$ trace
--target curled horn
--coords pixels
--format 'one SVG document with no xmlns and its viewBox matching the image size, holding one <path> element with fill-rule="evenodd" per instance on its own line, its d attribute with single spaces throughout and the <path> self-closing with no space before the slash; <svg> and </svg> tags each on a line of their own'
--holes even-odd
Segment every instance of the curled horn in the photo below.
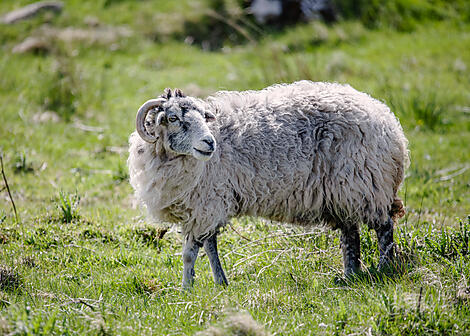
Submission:
<svg viewBox="0 0 470 336">
<path fill-rule="evenodd" d="M 136 129 L 141 138 L 145 141 L 151 143 L 155 143 L 158 138 L 154 136 L 149 134 L 145 128 L 145 120 L 148 113 L 151 109 L 161 106 L 167 99 L 162 98 L 153 99 L 149 100 L 142 105 L 139 109 L 136 116 Z"/>
</svg>

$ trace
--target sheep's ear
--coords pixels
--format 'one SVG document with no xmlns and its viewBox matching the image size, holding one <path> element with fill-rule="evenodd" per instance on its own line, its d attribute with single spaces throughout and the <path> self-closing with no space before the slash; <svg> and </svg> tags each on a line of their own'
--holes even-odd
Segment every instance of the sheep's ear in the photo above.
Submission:
<svg viewBox="0 0 470 336">
<path fill-rule="evenodd" d="M 177 97 L 185 97 L 184 93 L 180 89 L 176 88 L 174 92 L 176 98 Z"/>
<path fill-rule="evenodd" d="M 211 122 L 215 120 L 216 118 L 215 114 L 213 114 L 213 113 L 209 111 L 205 111 L 204 114 L 204 118 L 205 118 L 207 122 Z"/>
<path fill-rule="evenodd" d="M 156 117 L 155 120 L 156 125 L 166 125 L 167 123 L 166 116 L 165 112 L 161 111 L 163 112 L 159 112 Z"/>
</svg>

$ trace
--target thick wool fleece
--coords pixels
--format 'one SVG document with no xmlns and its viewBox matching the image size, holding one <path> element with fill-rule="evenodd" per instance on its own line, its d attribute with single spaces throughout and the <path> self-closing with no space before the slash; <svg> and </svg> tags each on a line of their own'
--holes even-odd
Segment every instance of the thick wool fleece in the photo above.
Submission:
<svg viewBox="0 0 470 336">
<path fill-rule="evenodd" d="M 260 91 L 220 92 L 199 102 L 216 115 L 216 121 L 209 125 L 217 143 L 217 150 L 209 161 L 199 161 L 191 156 L 176 156 L 166 152 L 160 142 L 153 144 L 146 143 L 135 133 L 131 134 L 128 164 L 130 171 L 130 181 L 135 190 L 137 198 L 144 203 L 153 219 L 181 224 L 183 233 L 201 241 L 214 233 L 232 217 L 243 215 L 259 216 L 278 221 L 306 225 L 325 222 L 334 228 L 342 228 L 362 222 L 374 229 L 385 223 L 401 203 L 397 197 L 397 191 L 404 178 L 404 172 L 408 164 L 407 140 L 397 119 L 386 105 L 346 85 L 331 83 L 301 81 L 290 84 L 274 85 Z"/>
</svg>

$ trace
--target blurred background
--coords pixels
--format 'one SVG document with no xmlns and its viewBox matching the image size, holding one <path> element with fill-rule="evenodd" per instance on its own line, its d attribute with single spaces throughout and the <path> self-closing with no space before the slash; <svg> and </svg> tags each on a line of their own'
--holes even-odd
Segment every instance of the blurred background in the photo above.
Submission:
<svg viewBox="0 0 470 336">
<path fill-rule="evenodd" d="M 123 181 L 127 179 L 126 156 L 127 139 L 133 128 L 135 111 L 142 102 L 161 93 L 165 87 L 178 87 L 190 95 L 204 97 L 218 90 L 238 90 L 259 89 L 275 83 L 305 79 L 346 83 L 387 103 L 400 119 L 410 140 L 412 163 L 407 191 L 416 205 L 456 211 L 461 217 L 469 208 L 462 205 L 468 201 L 468 153 L 470 101 L 469 85 L 470 47 L 470 2 L 463 0 L 363 1 L 335 0 L 271 0 L 129 1 L 123 0 L 31 2 L 33 1 L 2 1 L 0 5 L 0 70 L 1 132 L 0 145 L 3 149 L 5 164 L 12 171 L 18 202 L 24 202 L 23 210 L 36 215 L 38 207 L 28 210 L 28 205 L 37 201 L 41 209 L 56 189 L 78 189 L 95 205 L 94 199 L 123 198 L 131 191 Z M 436 184 L 431 181 L 455 174 L 459 179 Z M 8 214 L 8 198 L 2 193 L 2 206 Z"/>
<path fill-rule="evenodd" d="M 27 288 L 56 293 L 66 287 L 97 299 L 97 292 L 81 292 L 87 274 L 95 276 L 93 286 L 114 288 L 156 291 L 160 287 L 150 280 L 139 282 L 141 278 L 179 280 L 179 261 L 172 256 L 179 251 L 180 237 L 171 235 L 163 242 L 154 224 L 149 224 L 133 199 L 126 165 L 128 136 L 134 129 L 135 111 L 145 101 L 160 94 L 165 87 L 181 88 L 186 94 L 203 97 L 220 90 L 243 90 L 260 89 L 272 84 L 304 79 L 346 83 L 388 104 L 400 120 L 410 143 L 411 165 L 400 194 L 409 210 L 402 224 L 403 242 L 410 241 L 448 257 L 468 253 L 468 232 L 460 234 L 463 244 L 460 249 L 440 238 L 427 245 L 423 237 L 442 228 L 461 228 L 470 212 L 470 1 L 464 0 L 179 0 L 171 1 L 149 0 L 76 0 L 36 2 L 29 0 L 2 0 L 0 4 L 0 143 L 4 175 L 0 181 L 0 258 L 2 264 L 18 271 Z M 232 224 L 244 235 L 263 235 L 272 230 L 255 221 L 241 220 Z M 109 257 L 109 264 L 86 264 L 85 251 L 72 246 L 87 246 Z M 10 314 L 6 326 L 23 319 L 28 309 L 1 303 L 0 307 Z M 12 303 L 26 300 L 23 294 L 6 293 L 3 300 Z M 56 278 L 40 274 L 28 265 L 35 262 Z M 222 240 L 222 248 L 241 240 L 232 234 Z M 340 271 L 340 256 L 337 250 L 330 259 Z M 227 262 L 232 272 L 238 262 L 234 254 Z M 458 277 L 466 271 L 456 270 L 454 284 L 464 281 Z M 63 258 L 76 260 L 76 264 L 61 264 Z M 144 259 L 158 251 L 160 259 Z M 70 321 L 83 328 L 79 316 Z M 140 278 L 130 278 L 129 266 Z M 65 255 L 57 246 L 72 248 Z M 115 268 L 118 275 L 103 278 Z M 466 318 L 455 316 L 457 326 Z M 32 260 L 18 263 L 26 255 Z M 99 269 L 103 275 L 95 274 L 93 268 Z M 158 273 L 147 274 L 149 268 Z"/>
</svg>

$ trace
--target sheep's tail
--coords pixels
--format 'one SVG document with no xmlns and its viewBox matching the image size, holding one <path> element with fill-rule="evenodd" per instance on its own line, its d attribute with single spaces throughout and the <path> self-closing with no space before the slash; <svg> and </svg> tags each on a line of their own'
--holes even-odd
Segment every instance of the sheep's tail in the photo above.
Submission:
<svg viewBox="0 0 470 336">
<path fill-rule="evenodd" d="M 405 209 L 404 205 L 401 199 L 399 198 L 395 198 L 392 204 L 389 214 L 393 221 L 395 222 L 400 218 L 404 216 L 406 212 Z"/>
</svg>

